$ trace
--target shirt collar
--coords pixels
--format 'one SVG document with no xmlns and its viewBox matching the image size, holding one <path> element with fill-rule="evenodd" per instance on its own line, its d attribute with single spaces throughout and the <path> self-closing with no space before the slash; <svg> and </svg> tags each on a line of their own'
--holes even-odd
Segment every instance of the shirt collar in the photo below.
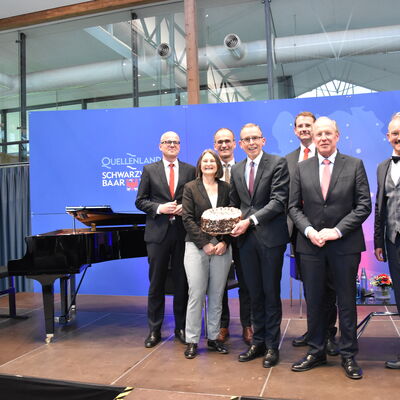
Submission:
<svg viewBox="0 0 400 400">
<path fill-rule="evenodd" d="M 335 152 L 327 158 L 332 164 L 334 164 L 336 156 L 337 156 L 337 150 L 335 150 Z M 319 164 L 322 164 L 323 160 L 327 159 L 318 153 L 318 158 Z"/>
<path fill-rule="evenodd" d="M 317 153 L 316 152 L 315 145 L 313 142 L 307 147 L 310 149 L 310 153 L 313 154 Z M 304 149 L 307 148 L 302 144 L 300 142 L 300 149 L 301 147 L 300 152 L 303 153 L 304 153 Z"/>
<path fill-rule="evenodd" d="M 258 166 L 261 160 L 263 154 L 262 150 L 259 155 L 253 160 L 251 160 L 248 156 L 247 159 L 246 165 L 248 165 L 253 161 L 255 165 L 257 165 Z"/>
<path fill-rule="evenodd" d="M 233 159 L 226 163 L 226 162 L 221 159 L 220 160 L 223 166 L 227 165 L 226 164 L 230 166 L 231 167 L 235 164 L 235 160 Z"/>
<path fill-rule="evenodd" d="M 171 163 L 172 162 L 170 162 L 163 158 L 162 160 L 165 168 L 168 168 Z M 178 167 L 178 159 L 177 159 L 173 162 L 174 166 L 174 167 Z"/>
</svg>

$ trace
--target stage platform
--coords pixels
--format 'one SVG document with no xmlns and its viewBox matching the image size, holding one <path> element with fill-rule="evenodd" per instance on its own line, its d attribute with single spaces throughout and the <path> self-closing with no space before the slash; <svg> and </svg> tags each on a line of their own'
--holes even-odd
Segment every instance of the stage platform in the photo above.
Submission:
<svg viewBox="0 0 400 400">
<path fill-rule="evenodd" d="M 384 361 L 394 358 L 400 350 L 400 317 L 374 317 L 360 339 L 360 351 L 357 358 L 364 371 L 364 380 L 354 381 L 346 378 L 340 364 L 340 357 L 328 357 L 328 364 L 307 372 L 295 373 L 290 370 L 291 364 L 303 356 L 305 349 L 292 347 L 291 340 L 306 330 L 306 317 L 300 318 L 298 300 L 291 308 L 288 300 L 284 300 L 284 314 L 282 325 L 281 362 L 273 369 L 263 369 L 261 358 L 245 363 L 239 363 L 236 356 L 247 347 L 242 341 L 237 299 L 230 299 L 231 311 L 231 335 L 228 343 L 231 354 L 221 355 L 207 350 L 204 337 L 200 344 L 200 355 L 193 360 L 186 360 L 183 355 L 185 346 L 174 339 L 171 298 L 167 298 L 167 306 L 162 343 L 152 349 L 144 349 L 143 342 L 148 332 L 146 317 L 146 298 L 130 296 L 103 296 L 79 295 L 77 302 L 78 311 L 75 319 L 65 326 L 56 325 L 56 335 L 51 344 L 44 344 L 44 327 L 40 293 L 18 293 L 17 298 L 18 314 L 30 316 L 27 320 L 0 320 L 0 374 L 6 374 L 107 385 L 131 386 L 135 389 L 124 399 L 131 400 L 227 400 L 234 396 L 247 396 L 278 399 L 375 400 L 395 397 L 400 390 L 400 370 L 389 370 L 384 368 Z M 372 311 L 370 306 L 359 306 L 359 321 Z M 0 298 L 0 313 L 5 312 L 7 299 Z M 395 311 L 394 307 L 374 307 L 375 311 Z"/>
</svg>

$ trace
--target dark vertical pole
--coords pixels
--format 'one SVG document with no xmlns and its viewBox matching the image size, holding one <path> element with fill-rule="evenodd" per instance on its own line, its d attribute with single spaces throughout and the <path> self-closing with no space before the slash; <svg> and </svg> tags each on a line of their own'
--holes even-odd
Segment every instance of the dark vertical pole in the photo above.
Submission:
<svg viewBox="0 0 400 400">
<path fill-rule="evenodd" d="M 274 99 L 274 83 L 273 78 L 274 80 L 273 71 L 273 54 L 272 31 L 272 17 L 270 5 L 271 0 L 264 0 L 265 21 L 266 29 L 266 38 L 267 60 L 267 66 L 268 88 L 268 99 Z"/>
<path fill-rule="evenodd" d="M 138 35 L 133 22 L 137 19 L 137 15 L 133 12 L 131 15 L 131 52 L 132 58 L 131 56 L 132 64 L 132 93 L 133 107 L 139 107 L 139 79 L 138 74 L 139 76 L 138 61 Z"/>
<path fill-rule="evenodd" d="M 20 123 L 21 141 L 27 141 L 27 116 L 26 103 L 27 105 L 26 96 L 26 38 L 25 34 L 21 32 L 19 34 L 17 43 L 19 44 L 19 66 L 20 88 L 19 92 L 20 108 Z M 21 143 L 19 146 L 19 161 L 22 162 L 27 160 L 27 144 Z"/>
</svg>

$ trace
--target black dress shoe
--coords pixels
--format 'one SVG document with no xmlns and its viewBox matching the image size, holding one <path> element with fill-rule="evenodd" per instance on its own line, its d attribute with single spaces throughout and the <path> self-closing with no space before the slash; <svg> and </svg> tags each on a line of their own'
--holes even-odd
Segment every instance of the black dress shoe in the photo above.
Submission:
<svg viewBox="0 0 400 400">
<path fill-rule="evenodd" d="M 308 346 L 306 338 L 308 333 L 307 331 L 306 333 L 294 339 L 293 338 L 292 345 L 295 347 L 299 347 Z"/>
<path fill-rule="evenodd" d="M 292 371 L 299 372 L 307 371 L 313 368 L 323 364 L 326 364 L 326 356 L 324 355 L 320 356 L 316 356 L 309 354 L 303 358 L 296 363 L 295 363 L 291 366 Z"/>
<path fill-rule="evenodd" d="M 145 340 L 145 342 L 144 343 L 146 348 L 151 348 L 157 345 L 161 340 L 161 335 L 159 331 L 152 331 Z"/>
<path fill-rule="evenodd" d="M 175 338 L 177 338 L 182 344 L 186 344 L 185 335 L 185 330 L 181 329 L 175 329 Z"/>
<path fill-rule="evenodd" d="M 185 349 L 184 356 L 188 359 L 192 359 L 196 357 L 198 353 L 197 352 L 198 344 L 196 343 L 188 343 L 187 346 L 186 351 Z"/>
<path fill-rule="evenodd" d="M 357 363 L 353 357 L 348 357 L 350 358 L 343 358 L 342 361 L 342 366 L 346 374 L 346 376 L 352 379 L 361 379 L 363 375 L 362 369 L 361 368 Z"/>
<path fill-rule="evenodd" d="M 339 355 L 339 352 L 337 344 L 333 338 L 329 338 L 328 340 L 327 338 L 326 349 L 326 353 L 331 356 L 335 356 Z"/>
<path fill-rule="evenodd" d="M 222 342 L 218 340 L 208 340 L 207 342 L 208 348 L 216 351 L 219 353 L 224 354 L 228 354 L 229 352 L 228 350 Z"/>
<path fill-rule="evenodd" d="M 400 357 L 399 355 L 398 360 L 394 361 L 387 361 L 385 362 L 385 366 L 386 368 L 395 369 L 400 369 Z"/>
<path fill-rule="evenodd" d="M 245 362 L 250 361 L 258 357 L 264 356 L 266 351 L 266 347 L 265 344 L 255 344 L 251 345 L 247 351 L 247 352 L 240 354 L 238 358 L 239 362 Z"/>
<path fill-rule="evenodd" d="M 263 363 L 263 367 L 266 368 L 270 368 L 274 366 L 278 363 L 279 359 L 279 350 L 277 349 L 268 349 L 267 353 L 265 356 Z"/>
</svg>

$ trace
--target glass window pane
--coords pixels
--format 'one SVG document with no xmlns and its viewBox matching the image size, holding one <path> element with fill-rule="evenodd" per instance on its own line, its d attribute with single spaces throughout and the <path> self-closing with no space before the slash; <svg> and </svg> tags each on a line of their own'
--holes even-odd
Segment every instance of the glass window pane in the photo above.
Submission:
<svg viewBox="0 0 400 400">
<path fill-rule="evenodd" d="M 286 77 L 286 93 L 283 89 L 280 97 L 299 97 L 345 95 L 400 89 L 400 79 L 397 67 L 400 61 L 400 30 L 398 26 L 398 16 L 400 12 L 400 1 L 388 0 L 382 3 L 370 0 L 361 0 L 333 1 L 323 0 L 312 3 L 312 8 L 304 7 L 304 2 L 289 0 L 284 2 L 271 2 L 271 7 L 275 30 L 274 49 L 276 66 L 275 71 L 277 77 Z M 287 17 L 290 8 L 290 18 Z"/>
<path fill-rule="evenodd" d="M 267 95 L 266 85 L 267 75 L 265 41 L 266 32 L 265 27 L 265 16 L 263 3 L 259 1 L 247 1 L 243 2 L 231 1 L 218 1 L 214 2 L 198 2 L 198 31 L 200 75 L 202 91 L 202 103 L 227 102 L 233 102 L 266 99 Z"/>
</svg>

